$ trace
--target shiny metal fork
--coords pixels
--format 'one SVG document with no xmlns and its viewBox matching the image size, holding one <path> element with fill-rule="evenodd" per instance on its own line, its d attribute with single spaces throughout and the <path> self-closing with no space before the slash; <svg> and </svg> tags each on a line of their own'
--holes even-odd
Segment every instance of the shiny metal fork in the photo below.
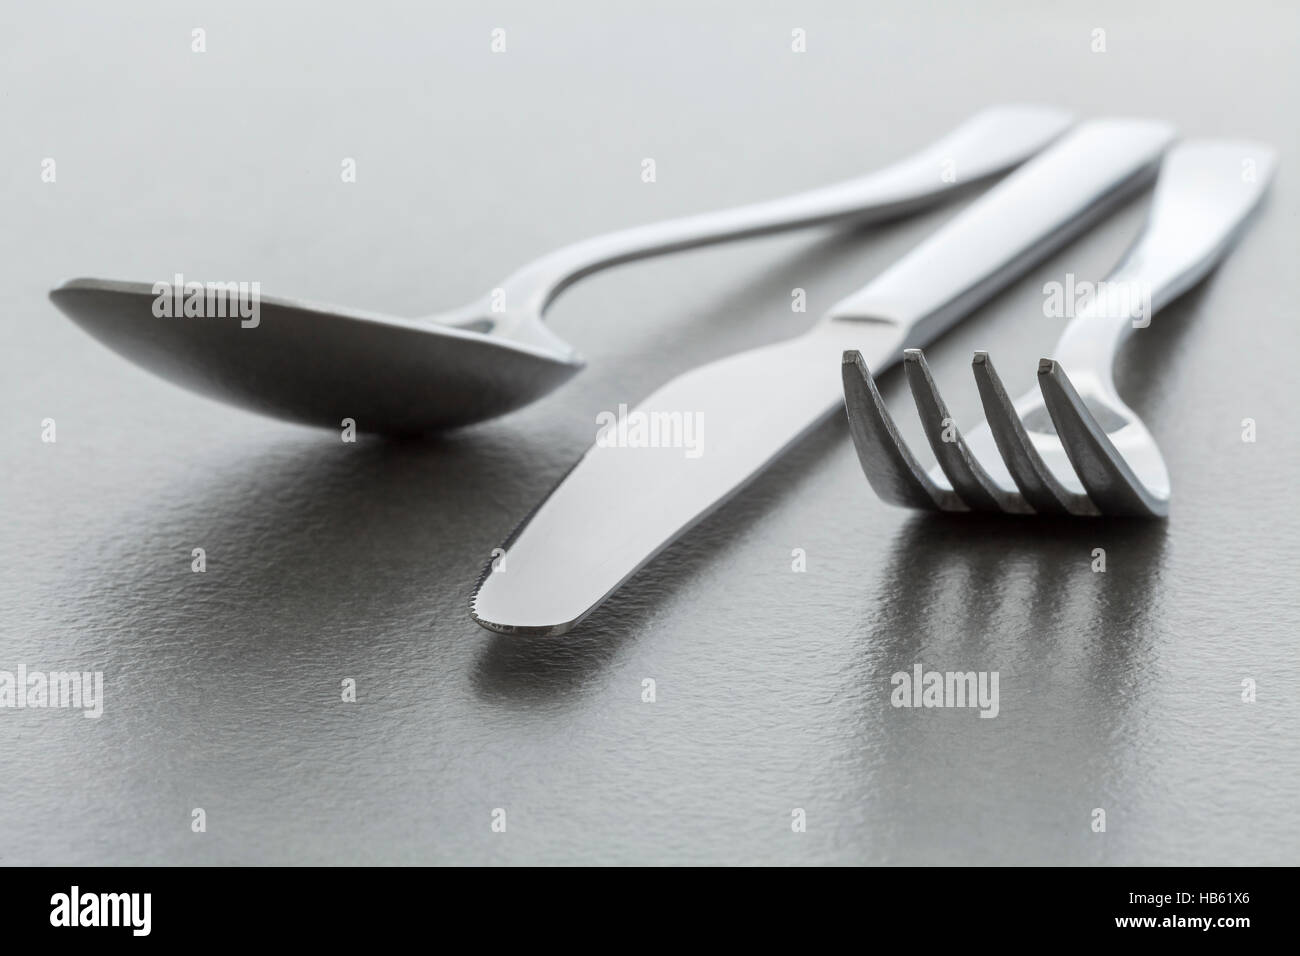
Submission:
<svg viewBox="0 0 1300 956">
<path fill-rule="evenodd" d="M 906 376 L 937 464 L 927 475 L 901 437 L 859 352 L 845 352 L 842 373 L 850 429 L 865 476 L 879 497 L 894 504 L 924 509 L 1089 516 L 1104 515 L 1163 517 L 1168 511 L 1171 484 L 1158 446 L 1140 419 L 1120 398 L 1112 380 L 1115 355 L 1132 330 L 1149 324 L 1151 314 L 1194 286 L 1223 257 L 1268 186 L 1275 164 L 1275 151 L 1260 143 L 1214 140 L 1179 144 L 1165 156 L 1148 220 L 1138 240 L 1066 328 L 1051 359 L 1039 360 L 1038 387 L 1011 402 L 986 352 L 976 351 L 972 367 L 987 420 L 964 436 L 958 432 L 919 348 L 904 351 Z"/>
</svg>

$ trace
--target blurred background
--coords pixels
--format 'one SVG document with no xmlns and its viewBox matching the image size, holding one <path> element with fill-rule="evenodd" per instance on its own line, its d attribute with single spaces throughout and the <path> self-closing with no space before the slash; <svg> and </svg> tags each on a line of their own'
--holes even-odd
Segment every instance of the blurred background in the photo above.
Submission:
<svg viewBox="0 0 1300 956">
<path fill-rule="evenodd" d="M 12 864 L 254 863 L 845 863 L 1248 864 L 1294 862 L 1300 847 L 1299 513 L 1290 497 L 1300 459 L 1296 411 L 1299 14 L 1287 3 L 598 3 L 54 3 L 11 7 L 2 32 L 0 295 L 0 668 L 103 670 L 105 714 L 0 709 L 0 862 Z M 842 420 L 832 421 L 639 575 L 572 636 L 540 642 L 493 636 L 469 620 L 468 596 L 490 553 L 595 438 L 595 417 L 708 360 L 796 334 L 950 217 L 957 205 L 870 231 L 816 230 L 619 267 L 566 292 L 548 319 L 591 363 L 577 380 L 521 413 L 440 439 L 341 443 L 338 434 L 281 424 L 210 402 L 152 378 L 88 338 L 47 303 L 46 292 L 67 277 L 256 279 L 263 292 L 415 316 L 469 300 L 539 253 L 603 230 L 775 196 L 857 176 L 914 151 L 988 104 L 1024 101 L 1173 120 L 1186 135 L 1261 138 L 1282 152 L 1275 186 L 1237 250 L 1206 283 L 1161 315 L 1126 351 L 1120 389 L 1156 434 L 1174 480 L 1174 513 L 1165 525 L 917 517 L 878 502 L 862 477 Z M 1041 312 L 1044 281 L 1103 277 L 1142 225 L 1145 196 L 1031 272 L 926 352 L 959 424 L 980 419 L 969 354 L 988 347 L 1013 394 L 1026 387 L 1061 326 Z M 889 675 L 913 667 L 1000 672 L 1000 716 L 891 708 Z M 900 374 L 881 383 L 913 448 L 925 446 Z M 806 289 L 808 313 L 790 311 L 793 288 Z M 1107 573 L 1090 571 L 1095 547 L 1107 549 Z M 207 572 L 190 571 L 194 547 L 206 549 Z M 507 832 L 491 832 L 493 809 L 507 810 Z M 791 832 L 792 809 L 806 810 L 807 832 Z M 343 680 L 356 680 L 357 703 L 340 701 Z M 57 421 L 57 443 L 40 440 L 45 418 Z M 642 159 L 655 159 L 656 182 L 641 182 Z"/>
</svg>

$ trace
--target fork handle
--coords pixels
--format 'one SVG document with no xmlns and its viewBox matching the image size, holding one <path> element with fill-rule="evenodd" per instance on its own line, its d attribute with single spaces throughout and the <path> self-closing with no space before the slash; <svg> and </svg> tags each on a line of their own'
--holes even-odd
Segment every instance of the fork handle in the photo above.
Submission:
<svg viewBox="0 0 1300 956">
<path fill-rule="evenodd" d="M 553 252 L 521 268 L 503 283 L 507 312 L 539 316 L 568 285 L 598 270 L 628 261 L 731 240 L 833 222 L 863 222 L 889 218 L 939 202 L 960 186 L 968 185 L 1019 164 L 1064 132 L 1073 122 L 1069 114 L 1050 108 L 1027 106 L 1002 106 L 981 111 L 939 140 L 906 159 L 864 177 L 780 199 L 631 228 L 581 241 Z"/>
<path fill-rule="evenodd" d="M 1134 329 L 1148 326 L 1152 314 L 1197 284 L 1226 254 L 1267 189 L 1276 164 L 1276 152 L 1265 144 L 1243 141 L 1207 140 L 1186 142 L 1171 149 L 1162 165 L 1153 201 L 1143 231 L 1085 308 L 1068 324 L 1056 346 L 1055 357 L 1076 381 L 1088 377 L 1113 394 L 1112 370 L 1117 350 Z"/>
</svg>

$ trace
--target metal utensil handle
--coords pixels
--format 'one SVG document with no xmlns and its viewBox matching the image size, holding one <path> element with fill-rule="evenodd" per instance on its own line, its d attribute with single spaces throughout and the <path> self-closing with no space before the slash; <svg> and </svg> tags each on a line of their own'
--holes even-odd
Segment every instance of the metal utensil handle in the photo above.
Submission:
<svg viewBox="0 0 1300 956">
<path fill-rule="evenodd" d="M 990 296 L 1109 212 L 1113 206 L 1153 178 L 1159 158 L 1174 137 L 1174 128 L 1163 122 L 1129 119 L 1110 119 L 1085 122 L 1046 151 L 990 190 L 886 272 L 830 310 L 830 320 L 885 319 L 907 327 L 903 348 L 926 344 Z"/>
<path fill-rule="evenodd" d="M 640 226 L 584 240 L 555 251 L 521 268 L 502 284 L 507 311 L 540 315 L 563 289 L 589 273 L 623 262 L 730 240 L 837 221 L 881 219 L 937 202 L 956 187 L 968 185 L 1022 162 L 1062 134 L 1072 122 L 1070 115 L 1058 110 L 1031 106 L 1004 106 L 982 111 L 936 142 L 908 158 L 867 176 L 792 196 L 726 210 Z"/>
<path fill-rule="evenodd" d="M 1094 288 L 1089 301 L 1064 330 L 1053 356 L 1076 378 L 1091 375 L 1112 390 L 1111 373 L 1116 352 L 1132 330 L 1149 324 L 1152 314 L 1194 286 L 1225 256 L 1269 185 L 1276 162 L 1276 152 L 1264 144 L 1238 141 L 1213 140 L 1182 143 L 1172 149 L 1162 164 L 1153 201 L 1142 233 L 1106 279 Z"/>
</svg>

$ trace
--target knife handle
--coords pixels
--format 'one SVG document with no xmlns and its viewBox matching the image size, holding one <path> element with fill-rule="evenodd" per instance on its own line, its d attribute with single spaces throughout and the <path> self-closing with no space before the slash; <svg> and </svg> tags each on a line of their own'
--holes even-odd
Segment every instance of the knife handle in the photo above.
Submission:
<svg viewBox="0 0 1300 956">
<path fill-rule="evenodd" d="M 1096 222 L 1155 177 L 1161 155 L 1176 136 L 1174 128 L 1165 122 L 1131 119 L 1106 119 L 1086 122 L 991 189 L 880 276 L 829 310 L 828 320 L 886 320 L 906 329 L 901 348 L 917 347 L 928 343 L 1003 287 Z"/>
<path fill-rule="evenodd" d="M 519 269 L 502 284 L 506 300 L 537 316 L 570 284 L 600 269 L 633 260 L 726 241 L 833 222 L 865 222 L 884 219 L 936 204 L 954 191 L 1020 164 L 1063 134 L 1074 121 L 1065 111 L 1037 106 L 999 106 L 979 112 L 946 135 L 910 157 L 862 177 L 791 196 L 720 211 L 639 226 L 587 239 L 557 250 Z"/>
</svg>

